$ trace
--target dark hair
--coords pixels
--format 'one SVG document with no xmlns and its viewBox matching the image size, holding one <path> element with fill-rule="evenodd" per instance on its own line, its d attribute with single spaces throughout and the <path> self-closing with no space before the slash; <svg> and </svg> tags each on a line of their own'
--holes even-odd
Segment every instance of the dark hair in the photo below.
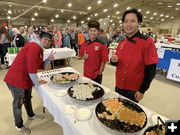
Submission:
<svg viewBox="0 0 180 135">
<path fill-rule="evenodd" d="M 139 23 L 140 21 L 140 25 L 141 24 L 143 20 L 143 16 L 142 15 L 137 9 L 133 8 L 132 9 L 126 10 L 123 15 L 122 18 L 122 22 L 124 22 L 125 18 L 126 15 L 130 13 L 132 13 L 136 14 L 138 21 Z"/>
<path fill-rule="evenodd" d="M 96 28 L 98 31 L 100 28 L 100 23 L 97 21 L 90 21 L 88 24 L 89 29 L 92 28 Z"/>
</svg>

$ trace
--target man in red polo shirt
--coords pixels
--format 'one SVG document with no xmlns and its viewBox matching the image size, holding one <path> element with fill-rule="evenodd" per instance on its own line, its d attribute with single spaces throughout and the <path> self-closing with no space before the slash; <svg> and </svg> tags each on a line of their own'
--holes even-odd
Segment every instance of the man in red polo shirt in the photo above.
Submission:
<svg viewBox="0 0 180 135">
<path fill-rule="evenodd" d="M 108 60 L 108 51 L 107 46 L 100 42 L 98 39 L 99 30 L 100 26 L 99 22 L 95 21 L 90 21 L 88 24 L 89 29 L 88 32 L 89 36 L 89 40 L 84 43 L 81 47 L 79 56 L 84 59 L 84 76 L 85 76 L 101 84 L 102 82 L 102 74 L 104 70 L 105 66 L 105 64 Z"/>
<path fill-rule="evenodd" d="M 49 55 L 48 59 L 43 62 L 43 47 L 45 48 L 49 48 L 51 41 L 51 35 L 47 33 L 43 33 L 40 40 L 31 41 L 24 46 L 17 55 L 11 66 L 8 71 L 4 79 L 8 87 L 12 94 L 13 98 L 13 104 L 12 102 L 13 108 L 13 113 L 15 121 L 15 125 L 18 130 L 24 135 L 29 135 L 31 131 L 23 125 L 22 114 L 22 105 L 24 104 L 28 117 L 30 120 L 37 119 L 35 118 L 43 119 L 43 117 L 34 113 L 32 108 L 31 99 L 32 86 L 34 85 L 38 85 L 46 83 L 44 80 L 38 81 L 37 70 L 44 67 L 46 65 L 52 60 L 54 59 L 54 54 L 56 53 L 51 52 L 50 57 Z"/>
<path fill-rule="evenodd" d="M 158 62 L 158 58 L 156 50 L 153 39 L 145 36 L 146 35 L 141 34 L 138 29 L 142 22 L 142 14 L 135 9 L 131 9 L 125 11 L 122 18 L 123 26 L 126 34 L 126 38 L 118 44 L 118 46 L 115 55 L 112 56 L 111 61 L 112 63 L 116 64 L 116 86 L 115 91 L 124 96 L 136 102 L 140 101 L 143 97 L 145 92 L 149 87 L 151 82 L 155 75 L 156 71 L 156 65 Z"/>
</svg>

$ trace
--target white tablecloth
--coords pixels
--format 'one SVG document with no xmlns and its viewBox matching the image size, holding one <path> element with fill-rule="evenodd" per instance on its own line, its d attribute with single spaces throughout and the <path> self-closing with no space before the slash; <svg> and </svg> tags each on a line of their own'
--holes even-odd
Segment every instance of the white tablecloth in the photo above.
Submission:
<svg viewBox="0 0 180 135">
<path fill-rule="evenodd" d="M 54 121 L 63 127 L 64 135 L 114 135 L 118 134 L 119 135 L 123 135 L 123 133 L 120 133 L 114 132 L 110 129 L 109 129 L 100 123 L 96 117 L 95 112 L 95 107 L 100 101 L 100 100 L 96 101 L 92 101 L 88 102 L 88 101 L 81 102 L 74 99 L 73 99 L 67 95 L 66 95 L 62 97 L 57 97 L 55 93 L 58 91 L 64 90 L 68 90 L 69 87 L 73 85 L 74 84 L 66 85 L 56 85 L 52 83 L 47 75 L 51 75 L 60 72 L 65 71 L 69 71 L 78 72 L 72 68 L 69 67 L 47 71 L 42 72 L 38 73 L 38 76 L 43 79 L 47 81 L 48 81 L 48 83 L 37 87 L 36 89 L 38 93 L 42 99 L 44 105 L 53 116 L 54 117 Z M 68 104 L 72 105 L 76 105 L 79 108 L 84 107 L 90 109 L 92 113 L 92 117 L 88 120 L 81 121 L 77 121 L 75 116 L 73 114 L 71 115 L 65 113 L 65 109 L 64 109 Z M 147 115 L 148 120 L 145 128 L 139 132 L 135 134 L 130 134 L 133 135 L 141 135 L 147 127 L 153 123 L 152 116 L 157 116 L 157 114 L 150 110 L 145 107 L 141 106 L 143 108 Z M 92 82 L 91 80 L 80 75 L 80 76 L 79 80 L 75 83 L 81 82 L 85 83 L 86 82 Z M 111 90 L 102 86 L 106 92 Z M 103 98 L 101 100 L 106 97 L 107 95 L 106 93 Z"/>
<path fill-rule="evenodd" d="M 158 48 L 166 47 L 175 48 L 179 48 L 180 50 L 180 45 L 175 44 L 171 44 L 159 43 L 155 43 L 157 49 Z"/>
<path fill-rule="evenodd" d="M 55 60 L 59 59 L 63 59 L 76 56 L 76 54 L 74 50 L 69 48 L 53 48 L 49 49 L 45 49 L 44 54 L 44 59 L 43 57 L 44 60 L 47 59 L 50 54 L 52 50 L 56 52 L 55 56 Z M 15 58 L 17 54 L 8 54 L 8 52 L 6 56 L 8 63 L 9 61 L 9 67 L 11 65 Z"/>
</svg>

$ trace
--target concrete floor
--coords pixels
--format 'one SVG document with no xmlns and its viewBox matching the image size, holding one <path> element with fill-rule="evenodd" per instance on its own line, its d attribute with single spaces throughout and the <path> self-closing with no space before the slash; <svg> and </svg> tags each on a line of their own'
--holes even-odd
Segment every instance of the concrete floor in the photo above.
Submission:
<svg viewBox="0 0 180 135">
<path fill-rule="evenodd" d="M 165 75 L 160 75 L 162 74 L 158 73 L 153 81 L 151 86 L 149 90 L 145 93 L 145 97 L 143 99 L 140 103 L 141 104 L 170 119 L 171 119 L 175 120 L 180 119 L 180 110 L 179 106 L 180 102 L 180 83 L 174 82 L 166 79 Z M 27 116 L 24 109 L 23 110 L 23 114 L 24 124 L 31 129 L 31 135 L 50 135 L 48 134 L 57 135 L 63 135 L 63 131 L 61 127 L 57 124 L 53 122 L 53 116 L 46 111 L 47 112 L 43 114 L 42 110 L 43 106 L 41 100 L 34 90 L 33 93 L 33 99 L 32 99 L 34 111 L 35 113 L 44 115 L 46 119 L 42 120 L 35 120 L 31 121 L 27 119 Z M 16 129 L 14 125 L 14 123 L 12 111 L 12 98 L 11 94 L 7 88 L 5 82 L 4 84 L 3 79 L 7 71 L 7 69 L 0 69 L 0 124 L 0 135 L 19 135 L 19 133 Z M 107 64 L 104 72 L 103 81 L 103 85 L 109 88 L 114 89 L 115 79 L 115 67 L 108 64 Z M 71 60 L 71 66 L 77 70 L 82 73 L 83 68 L 83 61 L 75 58 Z"/>
</svg>

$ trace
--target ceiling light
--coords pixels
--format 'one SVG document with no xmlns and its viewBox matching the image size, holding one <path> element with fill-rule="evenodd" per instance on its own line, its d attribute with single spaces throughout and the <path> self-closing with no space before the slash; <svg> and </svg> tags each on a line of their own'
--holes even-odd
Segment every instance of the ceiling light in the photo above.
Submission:
<svg viewBox="0 0 180 135">
<path fill-rule="evenodd" d="M 67 23 L 70 23 L 70 20 L 67 20 Z"/>
<path fill-rule="evenodd" d="M 110 18 L 110 15 L 108 15 L 108 18 Z"/>
<path fill-rule="evenodd" d="M 158 2 L 157 4 L 164 4 L 162 2 Z"/>
<path fill-rule="evenodd" d="M 105 21 L 103 24 L 106 25 Z"/>
<path fill-rule="evenodd" d="M 112 18 L 110 21 L 111 22 L 113 22 Z"/>
<path fill-rule="evenodd" d="M 90 17 L 88 17 L 87 20 L 90 20 Z"/>
<path fill-rule="evenodd" d="M 177 3 L 175 4 L 179 6 L 180 4 L 180 3 Z"/>
<path fill-rule="evenodd" d="M 30 19 L 33 21 L 36 19 L 32 18 Z"/>
<path fill-rule="evenodd" d="M 116 24 L 113 23 L 112 25 L 114 26 Z"/>
<path fill-rule="evenodd" d="M 73 16 L 73 19 L 76 20 L 76 16 Z"/>
<path fill-rule="evenodd" d="M 175 8 L 175 10 L 179 10 L 179 8 Z"/>
<path fill-rule="evenodd" d="M 174 19 L 173 15 L 171 18 L 172 19 Z"/>
<path fill-rule="evenodd" d="M 169 15 L 167 15 L 166 18 L 169 18 Z"/>
<path fill-rule="evenodd" d="M 117 2 L 116 4 L 113 5 L 114 8 L 118 6 Z"/>
<path fill-rule="evenodd" d="M 166 19 L 161 19 L 161 21 L 164 21 Z"/>
<path fill-rule="evenodd" d="M 119 14 L 121 12 L 117 11 L 116 14 Z"/>
<path fill-rule="evenodd" d="M 10 10 L 8 10 L 8 14 L 12 14 L 12 11 Z"/>
<path fill-rule="evenodd" d="M 96 12 L 94 16 L 97 16 L 98 14 Z"/>
<path fill-rule="evenodd" d="M 146 11 L 146 14 L 149 14 L 150 12 L 151 11 Z"/>
<path fill-rule="evenodd" d="M 98 0 L 97 3 L 97 4 L 101 4 L 102 2 L 102 0 Z"/>
<path fill-rule="evenodd" d="M 165 14 L 161 14 L 160 17 L 163 17 L 164 15 Z"/>
<path fill-rule="evenodd" d="M 51 22 L 54 22 L 54 19 L 51 19 Z"/>
<path fill-rule="evenodd" d="M 37 11 L 35 14 L 34 12 L 34 16 L 38 16 L 38 15 Z"/>
<path fill-rule="evenodd" d="M 65 12 L 63 11 L 65 10 L 61 10 L 61 13 Z"/>
<path fill-rule="evenodd" d="M 42 0 L 43 3 L 46 3 L 48 1 L 46 0 Z"/>
<path fill-rule="evenodd" d="M 72 3 L 70 3 L 69 2 L 68 7 L 71 7 L 72 5 Z"/>
<path fill-rule="evenodd" d="M 57 18 L 59 18 L 59 15 L 57 14 L 54 16 Z"/>
<path fill-rule="evenodd" d="M 104 9 L 103 12 L 107 12 L 108 10 L 109 9 Z"/>
<path fill-rule="evenodd" d="M 122 23 L 122 21 L 119 21 L 119 23 Z"/>
<path fill-rule="evenodd" d="M 152 20 L 153 18 L 154 17 L 149 18 Z"/>
<path fill-rule="evenodd" d="M 90 6 L 86 9 L 90 10 L 92 7 Z"/>
<path fill-rule="evenodd" d="M 169 5 L 167 6 L 170 8 L 173 6 Z"/>
<path fill-rule="evenodd" d="M 102 19 L 99 19 L 99 21 L 102 21 Z"/>
<path fill-rule="evenodd" d="M 128 10 L 132 7 L 127 7 L 126 10 Z"/>
<path fill-rule="evenodd" d="M 81 24 L 85 23 L 83 22 L 85 21 L 81 21 Z"/>
<path fill-rule="evenodd" d="M 7 16 L 7 19 L 11 19 L 11 17 L 9 16 Z"/>
<path fill-rule="evenodd" d="M 10 7 L 12 7 L 11 3 L 9 6 Z"/>
<path fill-rule="evenodd" d="M 138 9 L 139 12 L 141 12 L 141 9 Z"/>
<path fill-rule="evenodd" d="M 157 13 L 152 14 L 155 15 L 157 15 Z"/>
</svg>

